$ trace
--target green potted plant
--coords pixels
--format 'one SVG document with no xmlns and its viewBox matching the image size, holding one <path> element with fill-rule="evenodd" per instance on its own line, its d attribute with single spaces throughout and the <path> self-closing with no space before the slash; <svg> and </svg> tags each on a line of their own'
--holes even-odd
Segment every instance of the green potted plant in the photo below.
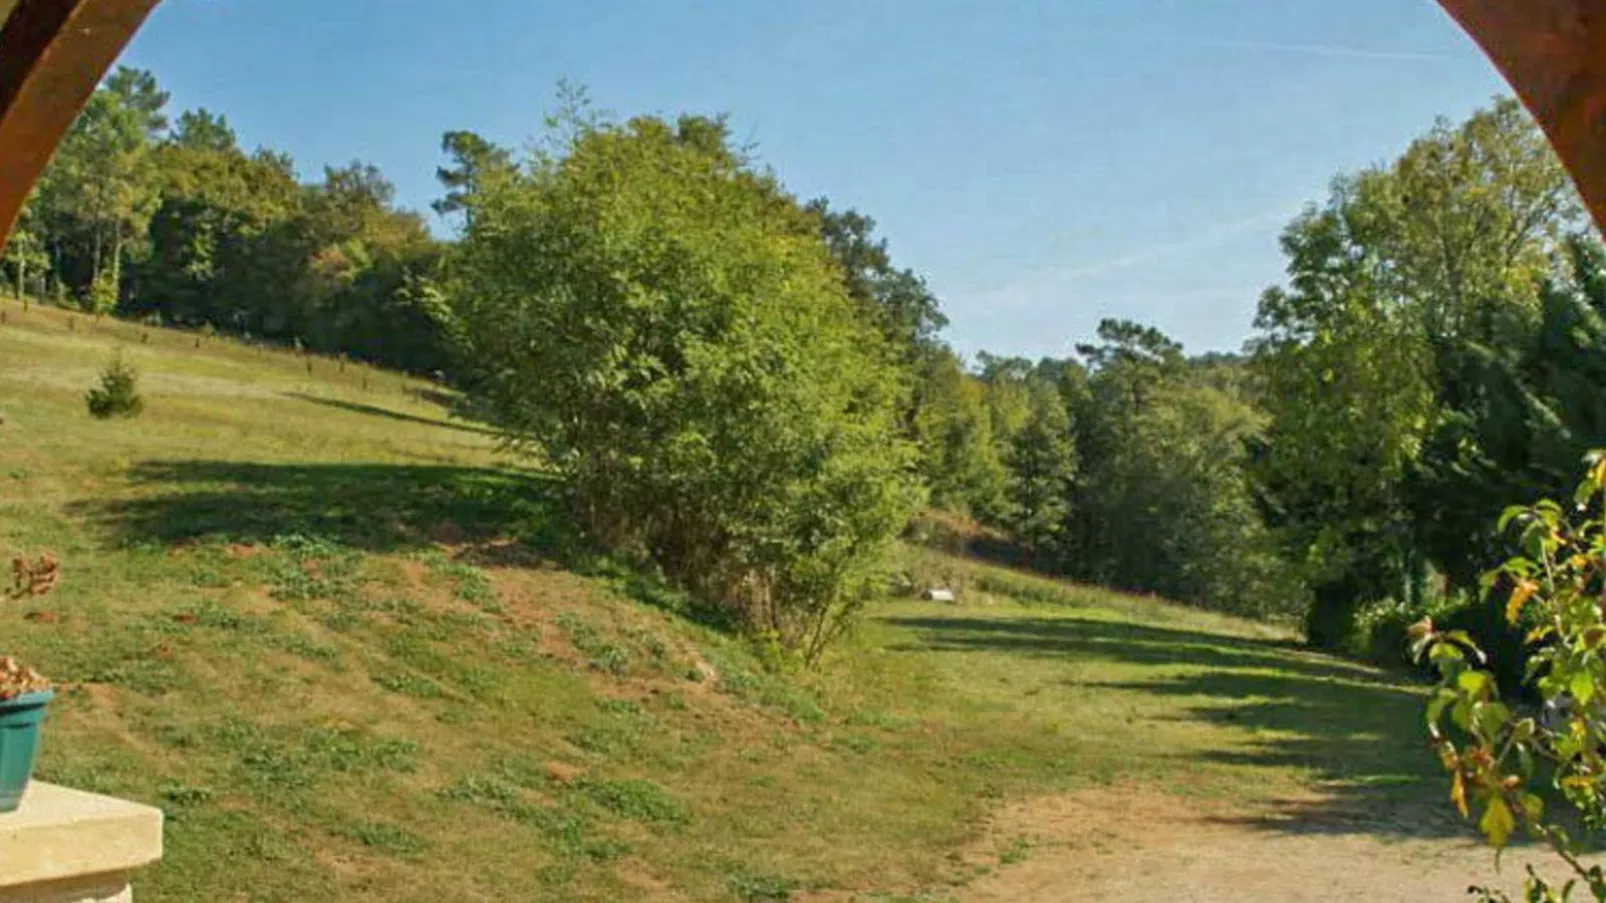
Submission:
<svg viewBox="0 0 1606 903">
<path fill-rule="evenodd" d="M 54 690 L 49 680 L 30 667 L 20 664 L 10 657 L 0 657 L 0 814 L 16 811 L 31 778 L 38 752 L 41 727 L 48 704 L 54 696 Z M 15 598 L 43 595 L 53 589 L 59 579 L 59 561 L 47 555 L 32 563 L 21 557 L 13 560 L 14 584 L 11 595 Z"/>
</svg>

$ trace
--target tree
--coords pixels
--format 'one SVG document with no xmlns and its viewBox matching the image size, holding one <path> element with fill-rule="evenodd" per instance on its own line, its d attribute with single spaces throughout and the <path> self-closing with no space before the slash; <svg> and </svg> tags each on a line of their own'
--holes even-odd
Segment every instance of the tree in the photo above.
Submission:
<svg viewBox="0 0 1606 903">
<path fill-rule="evenodd" d="M 1497 344 L 1468 340 L 1444 351 L 1440 358 L 1439 416 L 1424 440 L 1421 453 L 1405 484 L 1404 498 L 1413 522 L 1415 542 L 1460 586 L 1474 586 L 1479 573 L 1498 557 L 1501 544 L 1488 519 L 1508 499 L 1560 495 L 1567 490 L 1573 465 L 1591 448 L 1606 445 L 1606 406 L 1598 390 L 1606 376 L 1606 251 L 1597 240 L 1580 236 L 1571 240 L 1565 263 L 1539 294 L 1541 309 L 1536 325 L 1519 339 Z"/>
<path fill-rule="evenodd" d="M 30 275 L 41 271 L 48 262 L 34 209 L 34 195 L 30 195 L 19 215 L 18 220 L 5 247 L 4 262 L 9 264 L 13 270 L 15 296 L 19 299 L 27 299 Z"/>
<path fill-rule="evenodd" d="M 513 165 L 511 153 L 471 131 L 449 131 L 443 136 L 440 149 L 452 159 L 452 165 L 437 168 L 437 179 L 446 190 L 446 194 L 432 205 L 435 212 L 442 217 L 468 212 L 467 200 L 481 190 L 486 180 L 509 170 Z"/>
<path fill-rule="evenodd" d="M 1188 360 L 1179 344 L 1153 328 L 1122 321 L 1107 321 L 1100 326 L 1098 342 L 1077 346 L 1087 364 L 1048 360 L 1029 368 L 1022 362 L 988 361 L 993 371 L 1026 373 L 1032 415 L 1015 437 L 1016 452 L 1010 459 L 1018 493 L 1033 485 L 1066 486 L 1062 501 L 1051 492 L 1036 493 L 1062 521 L 1055 527 L 1039 520 L 1055 555 L 1036 557 L 1038 567 L 1051 566 L 1080 579 L 1165 595 L 1189 603 L 1255 617 L 1284 616 L 1303 599 L 1295 574 L 1281 561 L 1257 511 L 1246 471 L 1249 443 L 1261 434 L 1263 419 L 1250 403 L 1240 366 L 1226 360 Z M 1064 428 L 1074 439 L 1070 455 L 1046 441 Z M 1060 469 L 1022 466 L 1033 460 L 1057 463 Z M 1055 406 L 1070 413 L 1068 424 L 1052 412 Z"/>
<path fill-rule="evenodd" d="M 98 385 L 90 389 L 85 396 L 86 407 L 91 416 L 97 419 L 125 418 L 130 419 L 142 413 L 144 402 L 137 389 L 137 372 L 127 364 L 119 352 L 102 371 Z"/>
<path fill-rule="evenodd" d="M 172 146 L 194 151 L 218 154 L 231 154 L 239 152 L 237 137 L 225 118 L 203 108 L 181 113 L 169 141 Z"/>
<path fill-rule="evenodd" d="M 274 251 L 274 236 L 302 210 L 302 193 L 289 160 L 266 151 L 249 156 L 238 147 L 226 121 L 203 110 L 183 112 L 171 137 L 157 149 L 160 202 L 147 230 L 150 253 L 135 266 L 134 280 L 143 290 L 124 304 L 132 314 L 160 314 L 166 321 L 183 325 L 245 326 L 262 333 L 253 312 L 268 304 L 282 303 L 300 263 Z"/>
<path fill-rule="evenodd" d="M 1048 382 L 1034 382 L 1030 388 L 1029 415 L 1023 428 L 1013 437 L 1007 461 L 1011 476 L 1008 495 L 1011 506 L 1006 522 L 1015 535 L 1025 543 L 1033 555 L 1055 553 L 1057 541 L 1065 528 L 1077 469 L 1076 451 L 1072 441 L 1071 422 L 1060 393 Z"/>
<path fill-rule="evenodd" d="M 1005 510 L 1006 471 L 993 437 L 984 384 L 965 371 L 962 361 L 950 349 L 940 348 L 928 356 L 916 385 L 914 437 L 920 451 L 921 473 L 930 490 L 930 504 L 939 509 L 973 515 L 984 520 L 997 521 Z"/>
<path fill-rule="evenodd" d="M 443 307 L 435 285 L 442 251 L 417 214 L 396 207 L 394 187 L 377 168 L 360 162 L 326 170 L 320 184 L 303 185 L 289 156 L 266 148 L 246 153 L 225 116 L 203 109 L 183 111 L 169 130 L 165 94 L 150 73 L 120 68 L 97 91 L 41 179 L 4 261 L 21 289 L 35 273 L 46 277 L 58 302 L 73 298 L 97 311 L 153 316 L 178 325 L 220 329 L 422 372 L 444 371 L 450 363 Z"/>
<path fill-rule="evenodd" d="M 1000 456 L 1006 456 L 1015 436 L 1024 428 L 1031 414 L 1030 401 L 1033 366 L 1026 358 L 997 356 L 984 351 L 977 354 L 978 376 L 985 389 L 985 395 L 993 440 Z"/>
<path fill-rule="evenodd" d="M 157 205 L 157 172 L 154 155 L 156 142 L 168 124 L 162 112 L 168 98 L 149 73 L 122 67 L 94 94 L 57 152 L 62 177 L 51 184 L 54 190 L 43 193 L 59 219 L 78 220 L 90 246 L 90 267 L 86 286 L 91 307 L 102 314 L 116 304 L 121 289 L 124 257 L 128 247 L 141 241 Z"/>
<path fill-rule="evenodd" d="M 1336 181 L 1326 206 L 1305 211 L 1283 234 L 1291 281 L 1264 294 L 1257 317 L 1254 366 L 1272 420 L 1257 451 L 1255 470 L 1265 510 L 1317 591 L 1307 630 L 1315 642 L 1334 645 L 1347 638 L 1354 609 L 1368 599 L 1417 596 L 1428 564 L 1417 546 L 1407 488 L 1429 438 L 1455 402 L 1443 392 L 1447 375 L 1473 346 L 1508 346 L 1533 330 L 1541 314 L 1538 289 L 1578 207 L 1566 177 L 1537 130 L 1514 101 L 1503 100 L 1457 127 L 1441 122 L 1393 164 Z"/>
<path fill-rule="evenodd" d="M 906 365 L 914 366 L 921 356 L 935 348 L 937 334 L 949 323 L 940 310 L 940 303 L 921 277 L 912 270 L 895 268 L 885 239 L 874 237 L 875 220 L 855 210 L 833 211 L 825 198 L 809 202 L 807 209 L 818 218 L 820 232 L 828 248 L 843 272 L 848 293 L 863 309 L 899 354 Z"/>
<path fill-rule="evenodd" d="M 567 478 L 581 519 L 598 541 L 620 552 L 637 551 L 695 596 L 730 611 L 750 629 L 815 658 L 861 603 L 880 552 L 906 522 L 916 498 L 913 448 L 899 434 L 908 387 L 884 339 L 861 317 L 812 218 L 769 176 L 711 135 L 723 133 L 718 121 L 639 118 L 622 123 L 560 122 L 556 152 L 538 153 L 516 172 L 491 181 L 464 198 L 466 230 L 451 260 L 449 290 L 466 366 L 465 387 L 475 407 Z"/>
</svg>

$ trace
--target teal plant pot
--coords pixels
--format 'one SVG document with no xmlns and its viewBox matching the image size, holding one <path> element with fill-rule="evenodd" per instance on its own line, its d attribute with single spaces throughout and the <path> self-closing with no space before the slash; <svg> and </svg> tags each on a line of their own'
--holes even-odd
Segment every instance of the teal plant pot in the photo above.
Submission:
<svg viewBox="0 0 1606 903">
<path fill-rule="evenodd" d="M 0 701 L 0 814 L 17 810 L 32 775 L 39 746 L 40 731 L 48 703 L 54 698 L 54 690 L 47 690 Z"/>
</svg>

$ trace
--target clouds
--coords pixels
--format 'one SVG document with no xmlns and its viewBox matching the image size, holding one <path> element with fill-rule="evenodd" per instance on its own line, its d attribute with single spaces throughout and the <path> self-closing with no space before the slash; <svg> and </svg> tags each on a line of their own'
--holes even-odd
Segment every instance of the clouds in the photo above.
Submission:
<svg viewBox="0 0 1606 903">
<path fill-rule="evenodd" d="M 1030 356 L 1068 353 L 1073 342 L 1091 335 L 1102 317 L 1128 318 L 1158 326 L 1186 344 L 1191 351 L 1235 350 L 1247 334 L 1259 289 L 1280 279 L 1282 263 L 1275 236 L 1297 205 L 1280 206 L 1208 225 L 1187 235 L 1139 246 L 1101 259 L 1024 270 L 998 285 L 944 292 L 944 304 L 953 322 L 949 336 L 962 351 L 1005 350 Z"/>
<path fill-rule="evenodd" d="M 1143 246 L 1109 258 L 1066 267 L 1047 268 L 1025 275 L 1022 281 L 1032 284 L 1061 284 L 1092 279 L 1161 260 L 1218 247 L 1245 235 L 1260 234 L 1291 219 L 1288 210 L 1297 208 L 1283 206 L 1210 226 L 1186 238 Z M 1007 293 L 1011 287 L 1007 285 L 1000 290 Z"/>
<path fill-rule="evenodd" d="M 1247 40 L 1206 40 L 1189 42 L 1197 46 L 1238 50 L 1296 54 L 1327 57 L 1438 63 L 1455 61 L 1456 57 L 1446 53 L 1380 49 L 1326 44 Z"/>
<path fill-rule="evenodd" d="M 1083 284 L 1145 265 L 1193 255 L 1225 245 L 1245 236 L 1262 236 L 1275 230 L 1292 218 L 1289 210 L 1298 210 L 1297 206 L 1283 206 L 1215 224 L 1183 238 L 1137 247 L 1113 256 L 1068 265 L 1044 267 L 1024 272 L 1004 284 L 972 295 L 971 304 L 989 308 L 1018 306 L 1021 301 L 1059 294 Z"/>
</svg>

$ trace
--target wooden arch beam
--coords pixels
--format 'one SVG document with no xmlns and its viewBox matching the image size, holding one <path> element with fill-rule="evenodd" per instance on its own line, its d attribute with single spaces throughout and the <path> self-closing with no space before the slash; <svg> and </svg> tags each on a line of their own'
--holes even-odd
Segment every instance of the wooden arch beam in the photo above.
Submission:
<svg viewBox="0 0 1606 903">
<path fill-rule="evenodd" d="M 1543 128 L 1573 178 L 1598 225 L 1606 232 L 1606 0 L 1439 0 L 1484 50 Z"/>
<path fill-rule="evenodd" d="M 0 252 L 31 190 L 65 135 L 99 83 L 159 0 L 0 0 L 0 149 Z"/>
</svg>

